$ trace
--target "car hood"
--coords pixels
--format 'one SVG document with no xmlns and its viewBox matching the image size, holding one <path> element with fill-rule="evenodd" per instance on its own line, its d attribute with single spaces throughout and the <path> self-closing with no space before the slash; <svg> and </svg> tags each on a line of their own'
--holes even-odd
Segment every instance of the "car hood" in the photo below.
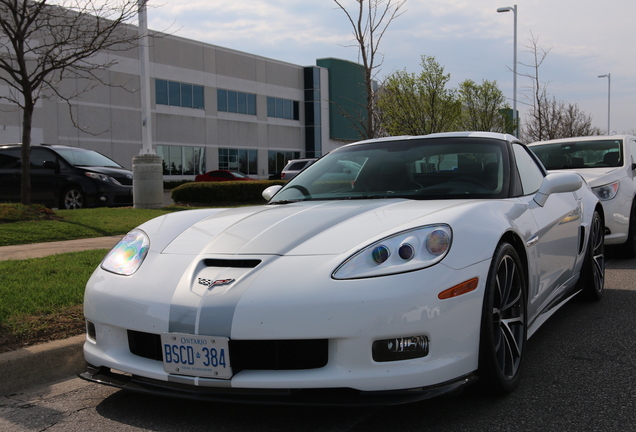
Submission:
<svg viewBox="0 0 636 432">
<path fill-rule="evenodd" d="M 230 209 L 218 212 L 194 223 L 174 238 L 161 253 L 178 254 L 287 255 L 324 255 L 337 254 L 364 246 L 373 241 L 398 232 L 421 225 L 450 222 L 448 209 L 471 206 L 472 200 L 417 201 L 393 199 L 383 200 L 311 202 Z"/>
<path fill-rule="evenodd" d="M 591 188 L 604 185 L 616 181 L 625 176 L 623 167 L 603 167 L 601 168 L 589 168 L 578 170 L 576 170 L 585 180 Z"/>
</svg>

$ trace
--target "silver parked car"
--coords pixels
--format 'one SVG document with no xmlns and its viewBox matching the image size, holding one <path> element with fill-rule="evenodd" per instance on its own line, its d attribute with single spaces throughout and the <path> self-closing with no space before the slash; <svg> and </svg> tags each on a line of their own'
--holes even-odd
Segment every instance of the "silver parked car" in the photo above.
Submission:
<svg viewBox="0 0 636 432">
<path fill-rule="evenodd" d="M 562 139 L 532 143 L 528 146 L 540 158 L 547 170 L 575 170 L 585 179 L 602 203 L 605 215 L 605 245 L 621 245 L 628 256 L 636 256 L 636 187 L 634 170 L 636 166 L 636 137 L 629 135 L 618 135 L 614 136 L 593 136 Z"/>
<path fill-rule="evenodd" d="M 281 173 L 281 180 L 290 180 L 294 177 L 301 171 L 312 164 L 318 159 L 315 158 L 307 158 L 303 159 L 298 159 L 290 160 L 287 164 L 283 169 Z"/>
</svg>

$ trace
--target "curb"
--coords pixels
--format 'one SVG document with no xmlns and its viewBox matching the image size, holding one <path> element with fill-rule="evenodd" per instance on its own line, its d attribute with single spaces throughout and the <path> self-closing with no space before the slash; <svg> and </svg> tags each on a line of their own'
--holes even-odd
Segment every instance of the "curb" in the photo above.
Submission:
<svg viewBox="0 0 636 432">
<path fill-rule="evenodd" d="M 33 386 L 45 384 L 73 376 L 84 365 L 83 346 L 86 336 L 82 334 L 71 338 L 45 343 L 0 354 L 0 397 L 14 394 Z"/>
</svg>

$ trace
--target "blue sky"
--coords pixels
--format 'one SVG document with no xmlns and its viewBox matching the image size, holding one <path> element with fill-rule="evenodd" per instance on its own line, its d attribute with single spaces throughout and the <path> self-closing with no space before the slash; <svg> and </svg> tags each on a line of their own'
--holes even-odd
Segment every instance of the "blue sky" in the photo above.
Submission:
<svg viewBox="0 0 636 432">
<path fill-rule="evenodd" d="M 527 47 L 533 33 L 541 49 L 550 50 L 540 70 L 540 80 L 557 99 L 576 104 L 593 118 L 593 124 L 605 131 L 607 127 L 608 101 L 608 80 L 597 75 L 611 74 L 611 130 L 619 133 L 636 132 L 636 1 L 632 0 L 431 0 L 407 0 L 402 13 L 389 27 L 380 47 L 385 60 L 378 73 L 379 80 L 396 70 L 419 72 L 421 55 L 434 56 L 451 76 L 450 87 L 455 87 L 464 79 L 496 81 L 512 105 L 513 13 L 496 13 L 498 7 L 518 5 L 518 73 L 531 73 L 531 69 L 521 64 L 533 64 Z M 352 35 L 350 25 L 343 13 L 332 0 L 162 0 L 150 0 L 148 12 L 149 27 L 154 30 L 167 31 L 176 35 L 300 65 L 314 65 L 317 58 L 335 57 L 358 62 L 358 50 L 352 47 Z M 528 78 L 518 77 L 518 105 L 523 120 L 527 89 L 531 82 Z M 342 4 L 355 8 L 356 0 L 342 0 Z"/>
</svg>

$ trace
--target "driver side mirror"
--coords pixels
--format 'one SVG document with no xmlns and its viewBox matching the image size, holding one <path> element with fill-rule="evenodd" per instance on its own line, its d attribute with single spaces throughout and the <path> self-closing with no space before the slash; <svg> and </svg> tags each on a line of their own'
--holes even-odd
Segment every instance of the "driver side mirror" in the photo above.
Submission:
<svg viewBox="0 0 636 432">
<path fill-rule="evenodd" d="M 269 201 L 282 187 L 281 185 L 274 185 L 269 187 L 262 192 L 262 196 L 265 200 Z"/>
<path fill-rule="evenodd" d="M 539 189 L 535 195 L 534 200 L 539 206 L 543 207 L 551 194 L 558 193 L 573 192 L 579 189 L 583 184 L 583 180 L 581 176 L 574 172 L 553 172 L 546 175 Z"/>
</svg>

